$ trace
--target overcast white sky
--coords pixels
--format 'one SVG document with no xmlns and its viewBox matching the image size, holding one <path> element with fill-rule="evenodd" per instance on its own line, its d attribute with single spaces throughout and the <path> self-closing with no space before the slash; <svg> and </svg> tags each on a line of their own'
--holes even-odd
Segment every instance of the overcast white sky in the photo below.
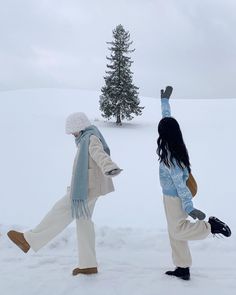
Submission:
<svg viewBox="0 0 236 295">
<path fill-rule="evenodd" d="M 107 62 L 105 58 L 108 53 L 106 41 L 112 41 L 112 31 L 116 25 L 121 24 L 130 32 L 136 50 L 132 55 L 134 62 L 133 67 L 135 84 L 140 88 L 140 94 L 147 96 L 159 96 L 159 90 L 163 85 L 172 84 L 175 88 L 175 95 L 179 98 L 236 98 L 236 58 L 236 0 L 116 0 L 84 0 L 0 0 L 0 63 L 1 67 L 0 76 L 0 90 L 11 90 L 21 88 L 56 87 L 71 88 L 84 88 L 99 91 L 102 85 Z"/>
</svg>

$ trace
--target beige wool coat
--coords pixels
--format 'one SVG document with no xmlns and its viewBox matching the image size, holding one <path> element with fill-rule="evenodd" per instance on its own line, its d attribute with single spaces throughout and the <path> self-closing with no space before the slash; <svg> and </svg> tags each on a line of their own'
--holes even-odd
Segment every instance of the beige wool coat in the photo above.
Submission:
<svg viewBox="0 0 236 295">
<path fill-rule="evenodd" d="M 113 191 L 114 191 L 114 186 L 111 177 L 104 174 L 114 169 L 119 169 L 119 167 L 114 163 L 109 155 L 104 151 L 103 146 L 100 140 L 95 135 L 90 136 L 89 151 L 89 157 L 88 172 L 84 170 L 84 173 L 88 173 L 88 198 L 95 198 L 100 196 L 105 195 Z M 74 175 L 76 167 L 76 162 L 79 155 L 80 150 L 79 145 L 74 162 L 72 176 L 72 180 Z M 70 187 L 68 187 L 67 190 L 70 191 Z"/>
</svg>

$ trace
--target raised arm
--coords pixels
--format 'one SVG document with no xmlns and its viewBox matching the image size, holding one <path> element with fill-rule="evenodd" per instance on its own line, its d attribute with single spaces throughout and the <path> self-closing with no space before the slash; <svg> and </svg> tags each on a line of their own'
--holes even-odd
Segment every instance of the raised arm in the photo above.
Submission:
<svg viewBox="0 0 236 295">
<path fill-rule="evenodd" d="M 174 89 L 170 86 L 167 86 L 165 90 L 165 92 L 162 88 L 161 91 L 161 104 L 162 116 L 163 118 L 167 117 L 171 117 L 171 110 L 169 102 L 169 99 L 173 90 Z"/>
<path fill-rule="evenodd" d="M 162 97 L 161 102 L 162 118 L 169 117 L 171 117 L 171 110 L 169 102 L 169 99 L 165 98 L 163 98 Z"/>
</svg>

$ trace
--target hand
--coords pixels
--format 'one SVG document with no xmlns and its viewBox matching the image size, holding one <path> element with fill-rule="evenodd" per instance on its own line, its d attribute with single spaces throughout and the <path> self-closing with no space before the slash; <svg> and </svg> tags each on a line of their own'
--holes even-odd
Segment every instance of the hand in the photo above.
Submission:
<svg viewBox="0 0 236 295">
<path fill-rule="evenodd" d="M 197 219 L 196 218 L 200 220 L 204 220 L 206 216 L 205 213 L 204 213 L 201 211 L 197 209 L 192 210 L 189 214 L 189 217 L 190 215 L 193 219 Z"/>
<path fill-rule="evenodd" d="M 162 88 L 161 91 L 161 98 L 165 98 L 169 99 L 172 93 L 173 89 L 173 87 L 169 86 L 167 86 L 165 90 L 165 92 Z"/>
<path fill-rule="evenodd" d="M 120 174 L 121 171 L 123 171 L 123 169 L 116 168 L 118 169 L 114 169 L 110 171 L 105 173 L 107 176 L 112 176 L 110 177 L 114 176 L 118 176 L 116 175 Z"/>
</svg>

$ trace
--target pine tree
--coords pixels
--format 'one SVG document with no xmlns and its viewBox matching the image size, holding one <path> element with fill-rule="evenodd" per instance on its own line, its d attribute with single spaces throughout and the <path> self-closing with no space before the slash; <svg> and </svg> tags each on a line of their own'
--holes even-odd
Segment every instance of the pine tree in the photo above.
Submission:
<svg viewBox="0 0 236 295">
<path fill-rule="evenodd" d="M 118 25 L 113 31 L 114 41 L 106 43 L 111 45 L 109 49 L 111 53 L 110 57 L 107 57 L 109 63 L 107 66 L 106 76 L 104 77 L 105 83 L 101 90 L 102 94 L 100 97 L 100 109 L 102 112 L 102 116 L 109 119 L 112 117 L 116 117 L 116 124 L 120 126 L 123 119 L 132 120 L 133 118 L 132 114 L 141 115 L 143 107 L 138 106 L 140 103 L 138 90 L 139 88 L 134 85 L 132 77 L 133 73 L 130 68 L 133 62 L 128 55 L 136 49 L 129 50 L 129 46 L 133 43 L 130 39 L 130 35 L 128 31 L 125 31 L 122 25 Z"/>
</svg>

